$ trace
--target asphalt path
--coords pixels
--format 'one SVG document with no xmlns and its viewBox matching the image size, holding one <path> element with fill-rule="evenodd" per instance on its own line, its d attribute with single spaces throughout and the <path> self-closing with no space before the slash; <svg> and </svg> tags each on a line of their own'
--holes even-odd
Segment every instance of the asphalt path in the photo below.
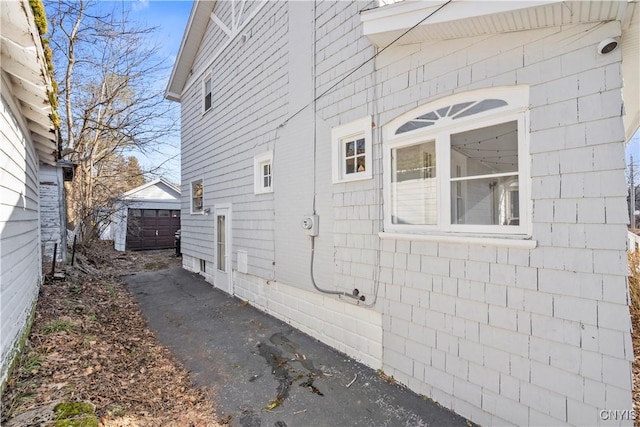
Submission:
<svg viewBox="0 0 640 427">
<path fill-rule="evenodd" d="M 281 321 L 256 309 L 250 305 L 213 287 L 200 276 L 179 268 L 141 273 L 122 277 L 139 304 L 151 328 L 191 374 L 194 384 L 212 389 L 219 419 L 233 426 L 253 427 L 264 426 L 286 427 L 299 426 L 465 426 L 471 424 L 466 419 L 407 389 L 382 379 L 376 371 L 327 346 Z"/>
</svg>

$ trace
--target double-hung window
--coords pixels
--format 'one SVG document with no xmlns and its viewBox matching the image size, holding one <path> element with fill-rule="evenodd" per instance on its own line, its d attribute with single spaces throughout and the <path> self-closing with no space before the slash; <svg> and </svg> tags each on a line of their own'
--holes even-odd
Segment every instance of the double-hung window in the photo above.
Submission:
<svg viewBox="0 0 640 427">
<path fill-rule="evenodd" d="M 530 235 L 530 227 L 527 116 L 529 86 L 515 86 L 506 88 L 493 88 L 454 95 L 413 110 L 388 124 L 384 127 L 385 141 L 384 159 L 386 182 L 385 230 L 397 232 L 449 232 Z"/>
<path fill-rule="evenodd" d="M 198 179 L 191 182 L 191 213 L 194 214 L 199 213 L 203 213 L 203 183 L 202 179 Z"/>
<path fill-rule="evenodd" d="M 206 112 L 210 110 L 212 106 L 212 80 L 211 76 L 207 76 L 203 82 L 203 112 Z"/>
<path fill-rule="evenodd" d="M 272 150 L 264 153 L 254 156 L 254 194 L 260 194 L 273 192 L 273 177 L 272 172 L 273 154 Z"/>
<path fill-rule="evenodd" d="M 345 182 L 372 178 L 372 158 L 371 154 L 372 148 L 372 126 L 371 117 L 368 116 L 363 118 L 337 127 L 332 130 L 332 142 L 333 170 L 332 174 L 334 183 Z"/>
</svg>

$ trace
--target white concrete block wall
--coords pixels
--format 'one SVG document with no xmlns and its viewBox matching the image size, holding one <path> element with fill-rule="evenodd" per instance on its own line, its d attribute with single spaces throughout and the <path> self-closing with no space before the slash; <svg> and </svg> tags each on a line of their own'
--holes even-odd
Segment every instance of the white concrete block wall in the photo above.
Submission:
<svg viewBox="0 0 640 427">
<path fill-rule="evenodd" d="M 422 243 L 411 241 L 383 241 L 381 254 L 381 307 L 383 315 L 383 369 L 419 393 L 424 393 L 477 422 L 494 424 L 502 420 L 511 424 L 606 424 L 597 413 L 613 404 L 605 390 L 616 390 L 616 408 L 631 409 L 631 369 L 630 328 L 626 282 L 625 217 L 620 197 L 624 197 L 623 132 L 619 51 L 609 56 L 596 55 L 596 40 L 620 34 L 616 22 L 601 26 L 588 25 L 476 38 L 472 40 L 443 42 L 409 50 L 408 55 L 378 69 L 378 81 L 408 82 L 408 91 L 423 94 L 418 105 L 457 92 L 498 85 L 531 84 L 530 134 L 533 211 L 533 239 L 539 243 L 535 250 L 493 248 L 472 244 Z M 382 124 L 417 105 L 410 97 L 394 97 L 401 86 L 386 90 L 383 82 L 378 106 Z M 409 325 L 433 331 L 418 342 L 427 348 L 417 353 L 408 345 Z M 421 255 L 421 272 L 410 274 L 406 261 L 410 255 Z M 443 79 L 443 73 L 465 82 L 468 68 L 472 68 L 469 84 L 456 86 Z M 578 41 L 571 38 L 576 33 L 590 34 Z M 425 298 L 403 298 L 418 292 Z M 594 123 L 601 123 L 608 131 L 597 130 Z"/>
<path fill-rule="evenodd" d="M 249 302 L 253 305 L 365 364 L 373 367 L 378 366 L 382 355 L 382 316 L 378 312 L 312 291 L 283 284 L 279 282 L 241 273 L 234 271 L 234 291 L 238 297 Z"/>
</svg>

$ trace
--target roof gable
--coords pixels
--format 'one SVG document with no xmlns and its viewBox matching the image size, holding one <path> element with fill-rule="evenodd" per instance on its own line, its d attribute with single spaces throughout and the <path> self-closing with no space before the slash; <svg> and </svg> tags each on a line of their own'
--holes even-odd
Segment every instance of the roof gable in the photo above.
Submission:
<svg viewBox="0 0 640 427">
<path fill-rule="evenodd" d="M 166 200 L 175 199 L 179 200 L 181 196 L 181 191 L 172 184 L 163 178 L 158 178 L 158 179 L 144 184 L 126 192 L 120 196 L 121 199 L 128 200 Z"/>
</svg>

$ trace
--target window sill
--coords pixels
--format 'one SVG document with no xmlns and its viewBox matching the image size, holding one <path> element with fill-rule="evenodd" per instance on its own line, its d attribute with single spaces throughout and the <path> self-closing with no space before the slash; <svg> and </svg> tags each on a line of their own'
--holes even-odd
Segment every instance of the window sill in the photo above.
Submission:
<svg viewBox="0 0 640 427">
<path fill-rule="evenodd" d="M 266 189 L 262 190 L 254 191 L 254 194 L 257 195 L 270 194 L 274 192 L 273 189 Z"/>
<path fill-rule="evenodd" d="M 416 234 L 402 233 L 381 232 L 377 234 L 382 239 L 411 240 L 417 241 L 455 243 L 481 245 L 487 246 L 506 247 L 524 249 L 533 249 L 537 247 L 537 241 L 523 236 L 486 237 L 485 236 L 430 234 Z"/>
<path fill-rule="evenodd" d="M 372 179 L 372 173 L 362 172 L 360 173 L 351 175 L 351 176 L 347 178 L 341 177 L 343 178 L 337 178 L 333 180 L 333 184 L 337 184 L 353 182 L 367 180 Z"/>
</svg>

